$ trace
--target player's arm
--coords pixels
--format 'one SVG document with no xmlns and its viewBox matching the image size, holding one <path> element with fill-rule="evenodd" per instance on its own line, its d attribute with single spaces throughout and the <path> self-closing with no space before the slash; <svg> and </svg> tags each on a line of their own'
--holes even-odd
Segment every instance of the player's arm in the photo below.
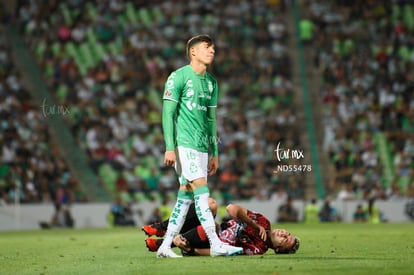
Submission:
<svg viewBox="0 0 414 275">
<path fill-rule="evenodd" d="M 267 234 L 265 228 L 254 222 L 247 214 L 247 209 L 239 205 L 233 204 L 229 204 L 226 208 L 227 211 L 230 216 L 234 219 L 245 223 L 255 229 L 255 230 L 264 242 L 267 238 Z"/>
<path fill-rule="evenodd" d="M 216 108 L 214 107 L 208 107 L 207 110 L 207 117 L 209 142 L 209 146 L 211 150 L 212 157 L 210 160 L 208 168 L 209 175 L 214 175 L 216 172 L 219 166 L 218 159 L 218 141 L 217 136 L 216 115 Z"/>
<path fill-rule="evenodd" d="M 213 157 L 218 157 L 218 148 L 217 135 L 216 116 L 216 108 L 214 107 L 208 107 L 207 110 L 208 133 L 208 134 L 210 138 L 211 139 L 209 139 Z"/>
<path fill-rule="evenodd" d="M 174 133 L 174 117 L 177 107 L 177 102 L 170 100 L 164 100 L 163 106 L 162 117 L 162 124 L 166 149 L 164 160 L 164 164 L 174 166 L 176 159 L 174 148 L 175 150 Z"/>
<path fill-rule="evenodd" d="M 190 245 L 189 241 L 186 239 L 181 235 L 177 235 L 173 240 L 174 245 L 182 250 L 184 256 L 210 256 L 210 248 L 196 248 Z"/>
<path fill-rule="evenodd" d="M 173 239 L 173 243 L 178 247 L 183 250 L 187 252 L 187 255 L 191 255 L 193 256 L 197 255 L 204 256 L 209 256 L 210 254 L 209 242 L 207 236 L 204 231 L 201 225 L 193 228 L 185 232 L 178 235 Z"/>
</svg>

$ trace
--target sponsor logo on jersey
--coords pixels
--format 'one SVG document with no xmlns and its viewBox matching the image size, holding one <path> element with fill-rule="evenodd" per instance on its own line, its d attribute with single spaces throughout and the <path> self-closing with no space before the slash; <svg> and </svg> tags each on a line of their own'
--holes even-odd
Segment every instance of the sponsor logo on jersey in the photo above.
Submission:
<svg viewBox="0 0 414 275">
<path fill-rule="evenodd" d="M 194 109 L 192 108 L 194 108 L 198 105 L 196 103 L 188 102 L 186 102 L 185 106 L 186 104 L 186 106 L 190 111 Z"/>
<path fill-rule="evenodd" d="M 193 89 L 191 89 L 187 91 L 186 96 L 187 97 L 192 97 L 194 94 L 195 93 Z"/>
<path fill-rule="evenodd" d="M 208 81 L 208 89 L 211 94 L 213 91 L 213 83 L 210 81 Z"/>
<path fill-rule="evenodd" d="M 197 107 L 198 110 L 207 111 L 207 107 L 199 105 Z"/>
</svg>

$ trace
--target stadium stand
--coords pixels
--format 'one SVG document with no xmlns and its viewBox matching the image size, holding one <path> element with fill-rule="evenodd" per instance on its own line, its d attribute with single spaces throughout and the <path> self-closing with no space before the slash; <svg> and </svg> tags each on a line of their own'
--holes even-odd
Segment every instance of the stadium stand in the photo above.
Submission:
<svg viewBox="0 0 414 275">
<path fill-rule="evenodd" d="M 268 199 L 278 190 L 282 189 L 294 199 L 304 198 L 302 174 L 286 173 L 274 173 L 276 164 L 274 151 L 279 141 L 289 148 L 302 148 L 295 106 L 295 92 L 292 87 L 290 57 L 286 44 L 287 30 L 279 7 L 263 0 L 244 1 L 139 1 L 20 1 L 15 22 L 20 28 L 20 33 L 34 57 L 57 106 L 68 106 L 68 113 L 63 118 L 102 184 L 102 188 L 114 195 L 119 195 L 125 202 L 161 199 L 167 194 L 175 193 L 175 176 L 172 170 L 164 168 L 161 163 L 164 145 L 161 128 L 161 92 L 169 72 L 187 62 L 185 55 L 185 42 L 190 36 L 200 32 L 211 33 L 217 44 L 216 60 L 211 71 L 219 79 L 220 88 L 219 125 L 221 170 L 210 181 L 214 196 L 225 201 L 235 199 Z M 301 161 L 290 159 L 288 164 Z M 79 182 L 82 187 L 89 182 Z M 38 182 L 33 184 L 38 191 Z"/>
<path fill-rule="evenodd" d="M 79 184 L 69 171 L 64 158 L 59 154 L 55 143 L 51 142 L 49 130 L 45 122 L 43 110 L 40 106 L 34 103 L 30 95 L 24 86 L 21 74 L 14 64 L 11 49 L 5 41 L 6 40 L 3 29 L 0 33 L 0 142 L 1 153 L 0 174 L 0 203 L 6 204 L 18 201 L 25 203 L 49 202 L 59 200 L 59 196 L 65 188 L 68 198 L 72 201 L 85 201 L 86 197 L 80 188 Z"/>
<path fill-rule="evenodd" d="M 334 182 L 336 190 L 341 190 L 344 185 L 351 185 L 357 199 L 381 199 L 402 198 L 414 183 L 414 149 L 413 145 L 414 133 L 414 77 L 412 69 L 414 60 L 413 36 L 414 26 L 414 5 L 409 1 L 351 1 L 323 1 L 311 0 L 306 2 L 306 7 L 303 11 L 303 18 L 312 22 L 315 33 L 308 49 L 314 49 L 314 68 L 319 70 L 321 76 L 320 85 L 320 93 L 324 106 L 324 149 L 335 168 Z"/>
<path fill-rule="evenodd" d="M 217 45 L 216 60 L 210 71 L 218 78 L 220 88 L 218 119 L 221 169 L 217 175 L 209 179 L 214 196 L 220 200 L 256 199 L 261 200 L 278 197 L 306 198 L 303 173 L 274 173 L 277 164 L 274 151 L 279 142 L 289 149 L 305 147 L 300 138 L 304 130 L 299 127 L 297 93 L 292 82 L 291 49 L 286 45 L 289 33 L 279 1 L 254 0 L 250 1 L 122 1 L 115 0 L 90 1 L 19 1 L 16 14 L 4 20 L 5 24 L 18 26 L 20 35 L 33 56 L 56 105 L 68 109 L 63 119 L 92 170 L 99 179 L 100 188 L 126 202 L 139 202 L 145 200 L 161 200 L 167 196 L 174 196 L 176 187 L 174 170 L 163 167 L 161 162 L 164 148 L 160 112 L 162 107 L 161 92 L 169 72 L 186 63 L 185 42 L 190 36 L 200 32 L 211 33 Z M 414 184 L 414 114 L 412 65 L 414 61 L 413 39 L 414 21 L 414 5 L 406 1 L 330 1 L 304 0 L 300 24 L 306 54 L 313 54 L 313 66 L 320 76 L 320 93 L 323 121 L 323 147 L 335 171 L 332 184 L 325 182 L 326 187 L 335 193 L 346 188 L 342 185 L 351 185 L 357 199 L 379 198 L 386 199 L 404 197 Z M 1 181 L 1 199 L 6 203 L 14 201 L 18 189 L 21 202 L 41 202 L 56 199 L 63 189 L 73 201 L 97 200 L 94 195 L 85 191 L 97 187 L 90 182 L 78 178 L 67 155 L 63 155 L 52 138 L 41 109 L 33 102 L 33 85 L 26 85 L 22 79 L 29 72 L 18 70 L 3 34 L 0 50 L 2 150 Z M 301 164 L 301 160 L 288 159 L 280 164 Z"/>
</svg>

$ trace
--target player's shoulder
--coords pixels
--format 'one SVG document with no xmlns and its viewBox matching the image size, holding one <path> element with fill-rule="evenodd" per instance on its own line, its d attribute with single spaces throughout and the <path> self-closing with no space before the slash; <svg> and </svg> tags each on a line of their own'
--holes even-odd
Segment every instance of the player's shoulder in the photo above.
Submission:
<svg viewBox="0 0 414 275">
<path fill-rule="evenodd" d="M 210 73 L 207 71 L 206 74 L 206 78 L 211 81 L 215 83 L 217 82 L 216 78 Z"/>
<path fill-rule="evenodd" d="M 179 68 L 174 71 L 173 72 L 173 73 L 183 75 L 185 75 L 191 72 L 191 67 L 189 65 L 185 65 Z"/>
<path fill-rule="evenodd" d="M 270 222 L 268 218 L 262 214 L 261 213 L 249 210 L 247 210 L 247 216 L 249 217 L 257 223 L 264 227 L 265 229 L 269 229 L 270 227 Z"/>
<path fill-rule="evenodd" d="M 184 83 L 188 77 L 188 66 L 183 66 L 171 72 L 168 78 L 168 81 L 166 82 L 170 83 L 171 86 L 173 82 L 175 87 L 177 85 L 180 86 L 180 83 Z"/>
</svg>

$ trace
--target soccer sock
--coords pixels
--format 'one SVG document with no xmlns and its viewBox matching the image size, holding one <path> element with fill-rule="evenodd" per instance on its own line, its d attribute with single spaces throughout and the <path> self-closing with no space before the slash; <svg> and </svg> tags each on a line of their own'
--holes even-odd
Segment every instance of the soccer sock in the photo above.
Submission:
<svg viewBox="0 0 414 275">
<path fill-rule="evenodd" d="M 191 203 L 182 228 L 181 227 L 180 233 L 186 232 L 199 225 L 200 225 L 200 223 L 195 210 L 195 204 L 193 203 Z"/>
<path fill-rule="evenodd" d="M 174 237 L 178 234 L 181 229 L 183 225 L 190 205 L 192 201 L 193 194 L 194 193 L 182 190 L 178 190 L 177 201 L 173 209 L 169 219 L 168 224 L 167 230 L 161 247 L 171 247 L 172 242 Z"/>
<path fill-rule="evenodd" d="M 194 190 L 195 210 L 198 218 L 209 240 L 211 248 L 212 247 L 221 243 L 221 242 L 217 235 L 215 223 L 214 218 L 209 207 L 208 201 L 209 197 L 209 190 L 208 186 L 200 186 Z"/>
</svg>

